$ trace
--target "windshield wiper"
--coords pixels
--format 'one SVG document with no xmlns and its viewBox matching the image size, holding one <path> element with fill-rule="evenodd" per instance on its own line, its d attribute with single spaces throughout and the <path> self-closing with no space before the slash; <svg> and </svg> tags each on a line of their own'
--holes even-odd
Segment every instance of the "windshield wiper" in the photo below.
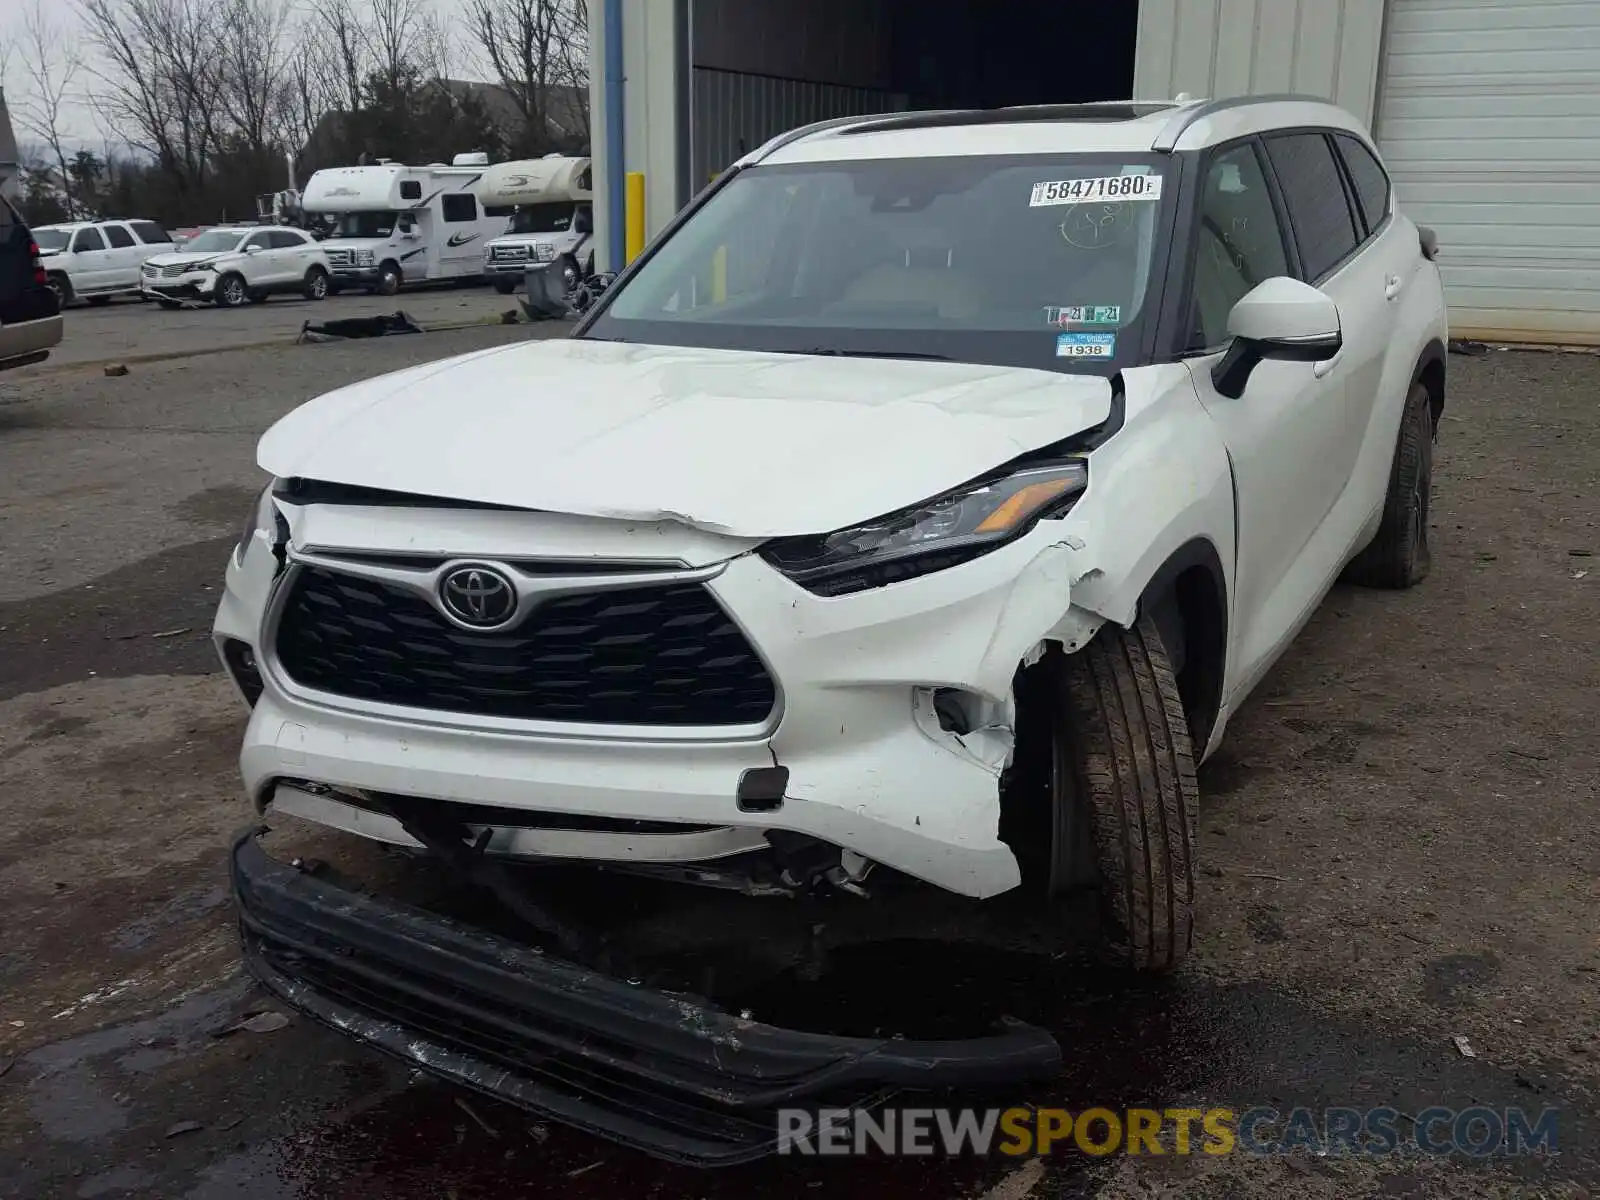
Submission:
<svg viewBox="0 0 1600 1200">
<path fill-rule="evenodd" d="M 896 359 L 935 361 L 952 361 L 948 356 L 933 353 L 862 350 L 852 350 L 827 347 L 815 347 L 797 352 L 810 355 L 861 358 Z"/>
</svg>

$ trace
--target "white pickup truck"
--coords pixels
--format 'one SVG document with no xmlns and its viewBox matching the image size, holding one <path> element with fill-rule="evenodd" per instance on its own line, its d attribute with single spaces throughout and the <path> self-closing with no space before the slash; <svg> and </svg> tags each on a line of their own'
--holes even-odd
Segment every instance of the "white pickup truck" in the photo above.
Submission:
<svg viewBox="0 0 1600 1200">
<path fill-rule="evenodd" d="M 79 297 L 93 304 L 106 304 L 114 295 L 139 295 L 141 268 L 149 258 L 173 250 L 172 239 L 161 225 L 147 220 L 114 220 L 38 226 L 32 231 L 43 258 L 49 283 L 56 291 L 62 307 Z"/>
</svg>

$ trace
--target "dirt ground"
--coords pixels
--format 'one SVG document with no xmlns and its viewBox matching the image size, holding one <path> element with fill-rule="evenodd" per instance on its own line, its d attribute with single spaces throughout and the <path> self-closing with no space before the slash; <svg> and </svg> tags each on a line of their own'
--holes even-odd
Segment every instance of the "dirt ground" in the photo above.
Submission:
<svg viewBox="0 0 1600 1200">
<path fill-rule="evenodd" d="M 1559 1108 L 1559 1155 L 1551 1160 L 1425 1161 L 1276 1157 L 1059 1158 L 1038 1166 L 967 1161 L 777 1162 L 711 1174 L 671 1168 L 426 1081 L 297 1019 L 272 1032 L 219 1034 L 267 1003 L 239 974 L 222 862 L 229 834 L 248 822 L 234 763 L 244 713 L 215 665 L 206 636 L 225 557 L 259 483 L 253 441 L 277 416 L 322 390 L 392 368 L 529 335 L 526 329 L 478 329 L 366 343 L 237 351 L 136 368 L 123 379 L 74 371 L 6 380 L 0 391 L 0 911 L 0 1196 L 330 1200 L 563 1196 L 746 1197 L 1347 1197 L 1579 1197 L 1600 1186 L 1600 838 L 1594 818 L 1600 768 L 1599 611 L 1600 357 L 1509 352 L 1453 358 L 1438 458 L 1431 579 L 1407 595 L 1338 589 L 1233 725 L 1225 752 L 1202 772 L 1202 923 L 1192 964 L 1168 984 L 1130 984 L 1079 963 L 910 939 L 835 957 L 803 1001 L 825 1015 L 865 1004 L 903 1022 L 998 1004 L 1055 1031 L 1067 1054 L 1063 1077 L 1012 1102 L 1174 1106 Z"/>
</svg>

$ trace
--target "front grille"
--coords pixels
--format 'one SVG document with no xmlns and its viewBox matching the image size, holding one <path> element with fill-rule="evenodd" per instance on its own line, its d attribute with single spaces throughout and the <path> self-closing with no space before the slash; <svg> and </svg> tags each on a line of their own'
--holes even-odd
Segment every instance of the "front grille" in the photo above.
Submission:
<svg viewBox="0 0 1600 1200">
<path fill-rule="evenodd" d="M 497 260 L 523 260 L 527 258 L 529 253 L 528 246 L 502 246 L 493 248 L 493 257 Z"/>
<path fill-rule="evenodd" d="M 350 266 L 353 261 L 353 251 L 346 249 L 331 249 L 326 252 L 330 266 Z"/>
<path fill-rule="evenodd" d="M 165 278 L 178 278 L 199 268 L 190 264 L 178 264 L 176 265 L 167 265 L 160 268 L 160 275 Z"/>
<path fill-rule="evenodd" d="M 513 719 L 649 726 L 724 726 L 758 724 L 770 714 L 776 702 L 775 685 L 751 645 L 706 589 L 694 582 L 560 596 L 541 603 L 517 628 L 493 633 L 464 631 L 449 623 L 430 603 L 407 590 L 318 568 L 305 568 L 294 581 L 279 623 L 276 652 L 285 672 L 300 685 L 339 696 L 429 710 Z"/>
</svg>

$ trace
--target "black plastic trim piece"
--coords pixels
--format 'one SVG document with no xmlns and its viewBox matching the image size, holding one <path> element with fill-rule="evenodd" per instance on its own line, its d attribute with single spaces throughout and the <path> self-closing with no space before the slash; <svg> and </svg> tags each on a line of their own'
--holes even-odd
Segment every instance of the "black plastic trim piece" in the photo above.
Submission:
<svg viewBox="0 0 1600 1200">
<path fill-rule="evenodd" d="M 329 1026 L 423 1070 L 547 1117 L 670 1160 L 705 1166 L 749 1162 L 779 1150 L 775 1109 L 813 1102 L 872 1105 L 901 1088 L 985 1087 L 1051 1078 L 1061 1066 L 1061 1048 L 1043 1029 L 1012 1022 L 991 1037 L 952 1041 L 850 1038 L 781 1029 L 727 1013 L 699 998 L 632 985 L 507 938 L 348 887 L 270 858 L 251 828 L 233 843 L 230 870 L 248 972 L 284 1002 Z"/>
</svg>

